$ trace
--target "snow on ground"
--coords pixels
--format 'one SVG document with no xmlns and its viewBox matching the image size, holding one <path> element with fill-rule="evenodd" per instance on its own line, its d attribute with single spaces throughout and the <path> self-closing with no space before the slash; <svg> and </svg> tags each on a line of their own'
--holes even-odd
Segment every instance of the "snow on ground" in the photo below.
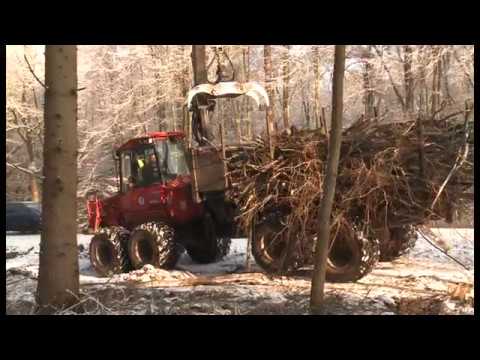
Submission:
<svg viewBox="0 0 480 360">
<path fill-rule="evenodd" d="M 187 254 L 182 255 L 174 271 L 147 269 L 137 271 L 138 275 L 132 272 L 130 278 L 140 282 L 133 286 L 121 286 L 115 282 L 122 282 L 122 277 L 100 278 L 93 272 L 88 257 L 88 246 L 91 236 L 78 234 L 78 243 L 81 248 L 79 252 L 80 280 L 85 297 L 84 304 L 90 313 L 109 314 L 308 314 L 310 279 L 306 277 L 266 277 L 251 258 L 253 273 L 245 274 L 246 251 L 247 239 L 233 239 L 230 253 L 220 262 L 206 265 L 194 264 Z M 341 284 L 326 284 L 326 314 L 473 314 L 473 305 L 449 299 L 446 294 L 451 292 L 451 286 L 466 284 L 473 289 L 474 266 L 474 229 L 431 229 L 438 244 L 461 262 L 470 267 L 468 272 L 430 245 L 421 236 L 411 253 L 393 262 L 379 263 L 372 273 L 355 283 Z M 7 313 L 32 313 L 38 263 L 40 235 L 7 234 L 6 239 L 7 252 L 24 252 L 34 247 L 29 253 L 6 260 L 6 269 L 19 269 L 30 276 L 7 273 Z M 175 285 L 174 283 L 186 278 L 206 279 L 212 276 L 225 282 L 217 284 Z M 141 281 L 145 277 L 165 279 L 173 284 L 150 285 Z"/>
<path fill-rule="evenodd" d="M 186 253 L 182 254 L 175 268 L 199 274 L 217 274 L 234 272 L 245 266 L 246 254 L 245 256 L 247 239 L 232 239 L 232 242 L 229 254 L 221 261 L 213 264 L 195 264 Z M 6 247 L 7 253 L 15 251 L 18 252 L 25 252 L 33 247 L 32 251 L 25 255 L 12 258 L 6 260 L 6 270 L 14 268 L 25 270 L 34 276 L 38 276 L 39 253 L 40 235 L 23 235 L 12 233 L 6 234 Z M 91 266 L 88 256 L 88 247 L 92 235 L 77 234 L 77 242 L 79 247 L 83 247 L 79 254 L 80 284 L 106 282 L 110 278 L 102 278 L 97 275 Z M 251 262 L 255 262 L 252 258 Z"/>
</svg>

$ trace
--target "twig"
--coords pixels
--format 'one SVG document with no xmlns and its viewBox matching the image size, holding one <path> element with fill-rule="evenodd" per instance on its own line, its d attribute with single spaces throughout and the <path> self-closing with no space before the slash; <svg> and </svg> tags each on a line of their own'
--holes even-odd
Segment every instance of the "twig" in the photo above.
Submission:
<svg viewBox="0 0 480 360">
<path fill-rule="evenodd" d="M 7 160 L 6 165 L 10 167 L 18 170 L 28 174 L 32 176 L 34 176 L 42 180 L 44 179 L 44 176 L 36 174 L 36 173 L 32 171 L 22 167 L 15 164 L 9 163 Z"/>
<path fill-rule="evenodd" d="M 440 196 L 448 183 L 458 168 L 462 166 L 465 161 L 467 157 L 469 148 L 468 143 L 468 118 L 471 111 L 467 108 L 465 116 L 464 129 L 464 140 L 463 145 L 464 149 L 463 153 L 459 153 L 454 165 L 444 181 L 440 187 L 434 200 L 430 208 L 433 210 L 434 206 L 440 197 Z"/>
<path fill-rule="evenodd" d="M 31 72 L 34 77 L 39 83 L 43 88 L 48 89 L 48 88 L 37 76 L 31 66 L 27 58 L 26 54 L 24 54 L 24 58 L 26 62 L 30 72 Z"/>
<path fill-rule="evenodd" d="M 392 85 L 392 87 L 401 105 L 402 109 L 405 109 L 405 104 L 404 100 L 397 87 L 390 72 L 390 70 L 383 59 L 383 55 L 380 52 L 378 48 L 374 45 L 373 47 L 380 58 L 383 66 L 385 70 L 386 71 Z"/>
<path fill-rule="evenodd" d="M 443 254 L 457 263 L 467 270 L 469 270 L 471 269 L 464 264 L 454 257 L 450 255 L 444 250 L 442 249 L 433 242 L 421 229 L 417 229 L 417 230 L 427 242 L 428 243 Z"/>
</svg>

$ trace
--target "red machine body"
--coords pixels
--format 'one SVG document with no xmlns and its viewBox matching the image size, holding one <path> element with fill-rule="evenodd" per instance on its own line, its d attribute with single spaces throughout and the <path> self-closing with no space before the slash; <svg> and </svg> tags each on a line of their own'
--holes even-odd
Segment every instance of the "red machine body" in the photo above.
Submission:
<svg viewBox="0 0 480 360">
<path fill-rule="evenodd" d="M 204 204 L 193 201 L 192 190 L 192 180 L 190 174 L 178 174 L 170 179 L 160 178 L 156 181 L 146 186 L 138 186 L 126 189 L 125 185 L 122 181 L 122 174 L 126 170 L 120 166 L 120 188 L 118 193 L 109 198 L 101 199 L 96 196 L 89 196 L 87 202 L 89 228 L 96 231 L 102 226 L 122 226 L 130 230 L 147 221 L 164 221 L 176 227 L 190 222 L 202 217 L 204 213 Z M 137 150 L 145 148 L 149 150 L 162 145 L 161 142 L 172 140 L 177 141 L 183 141 L 184 136 L 182 132 L 154 132 L 142 137 L 131 139 L 116 150 L 117 155 L 128 154 Z M 161 157 L 157 152 L 157 157 Z"/>
</svg>

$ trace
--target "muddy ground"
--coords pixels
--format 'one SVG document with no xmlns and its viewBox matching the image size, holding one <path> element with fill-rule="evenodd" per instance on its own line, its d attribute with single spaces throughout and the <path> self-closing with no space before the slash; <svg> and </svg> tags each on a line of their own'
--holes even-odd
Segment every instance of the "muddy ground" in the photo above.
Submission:
<svg viewBox="0 0 480 360">
<path fill-rule="evenodd" d="M 209 265 L 195 265 L 185 253 L 174 271 L 166 271 L 150 267 L 109 278 L 98 278 L 92 270 L 86 253 L 89 237 L 79 234 L 79 253 L 81 296 L 79 305 L 69 309 L 59 310 L 57 314 L 160 314 L 217 315 L 309 314 L 310 277 L 308 271 L 293 277 L 273 277 L 265 275 L 254 263 L 248 271 L 245 267 L 245 256 L 246 240 L 235 239 L 230 253 L 222 262 Z M 473 229 L 433 229 L 437 243 L 467 266 L 466 270 L 427 243 L 424 239 L 420 239 L 412 252 L 392 262 L 379 263 L 374 271 L 356 283 L 336 284 L 326 284 L 325 314 L 393 315 L 414 314 L 426 315 L 449 314 L 473 315 L 474 246 Z M 38 269 L 38 248 L 39 236 L 7 235 L 7 283 L 6 288 L 7 314 L 33 314 L 35 306 L 34 299 Z"/>
</svg>

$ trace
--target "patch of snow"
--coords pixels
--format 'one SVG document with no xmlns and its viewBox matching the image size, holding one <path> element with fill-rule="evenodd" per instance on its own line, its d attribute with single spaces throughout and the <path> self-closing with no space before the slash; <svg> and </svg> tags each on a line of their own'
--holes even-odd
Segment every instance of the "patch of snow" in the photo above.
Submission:
<svg viewBox="0 0 480 360">
<path fill-rule="evenodd" d="M 474 265 L 474 229 L 470 228 L 460 229 L 462 228 L 432 228 L 431 231 L 436 239 L 443 244 L 443 246 L 449 249 L 447 253 L 469 267 L 473 273 Z M 407 256 L 409 258 L 433 261 L 439 263 L 446 263 L 455 264 L 455 262 L 446 256 L 427 242 L 423 236 L 419 234 L 419 238 L 415 246 Z"/>
<path fill-rule="evenodd" d="M 377 296 L 373 299 L 375 300 L 382 303 L 387 306 L 392 307 L 393 307 L 396 305 L 396 301 L 390 296 L 385 294 L 382 294 Z"/>
</svg>

